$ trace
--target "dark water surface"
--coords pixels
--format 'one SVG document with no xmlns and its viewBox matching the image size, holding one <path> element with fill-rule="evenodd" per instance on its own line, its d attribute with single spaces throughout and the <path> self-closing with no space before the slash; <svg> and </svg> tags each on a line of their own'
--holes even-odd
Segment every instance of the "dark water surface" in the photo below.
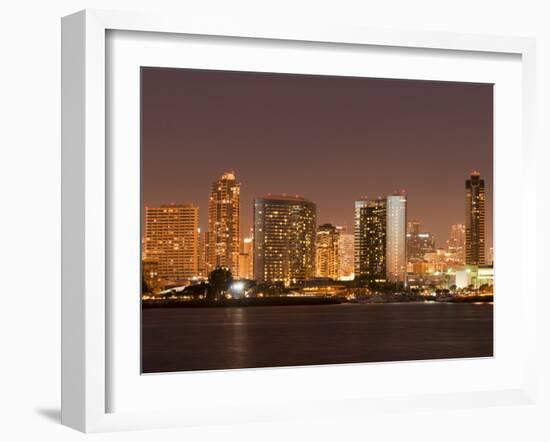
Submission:
<svg viewBox="0 0 550 442">
<path fill-rule="evenodd" d="M 351 304 L 312 306 L 250 307 L 226 308 L 152 308 L 142 310 L 142 371 L 146 373 L 176 371 L 346 363 L 493 356 L 493 304 L 402 303 L 398 304 Z"/>
</svg>

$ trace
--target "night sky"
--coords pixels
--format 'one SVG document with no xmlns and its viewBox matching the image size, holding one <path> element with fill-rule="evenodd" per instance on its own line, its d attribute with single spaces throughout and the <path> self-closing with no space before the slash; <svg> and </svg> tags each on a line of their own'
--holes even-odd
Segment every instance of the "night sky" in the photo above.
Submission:
<svg viewBox="0 0 550 442">
<path fill-rule="evenodd" d="M 252 226 L 252 198 L 268 194 L 300 194 L 316 203 L 318 224 L 346 225 L 353 231 L 354 201 L 363 196 L 376 197 L 405 189 L 408 197 L 408 218 L 422 220 L 424 230 L 435 234 L 438 246 L 444 246 L 451 224 L 465 222 L 465 181 L 471 171 L 478 170 L 485 181 L 487 193 L 486 211 L 487 243 L 492 246 L 493 121 L 493 85 L 486 84 L 238 72 L 178 69 L 142 68 L 142 205 L 153 206 L 171 202 L 199 204 L 201 228 L 207 226 L 207 203 L 211 183 L 228 170 L 234 170 L 241 185 L 241 227 L 243 234 Z"/>
</svg>

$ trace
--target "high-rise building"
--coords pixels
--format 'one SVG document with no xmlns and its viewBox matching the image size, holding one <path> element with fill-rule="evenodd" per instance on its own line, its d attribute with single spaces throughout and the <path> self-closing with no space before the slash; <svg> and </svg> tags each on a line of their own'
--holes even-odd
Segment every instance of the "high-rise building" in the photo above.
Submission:
<svg viewBox="0 0 550 442">
<path fill-rule="evenodd" d="M 238 265 L 240 249 L 240 183 L 236 181 L 234 172 L 225 172 L 221 178 L 212 184 L 209 200 L 208 211 L 208 267 L 212 269 L 219 267 L 229 268 L 234 275 L 238 275 Z"/>
<path fill-rule="evenodd" d="M 198 275 L 202 277 L 207 277 L 209 273 L 207 266 L 207 232 L 199 229 L 198 244 Z"/>
<path fill-rule="evenodd" d="M 410 220 L 408 221 L 407 222 L 407 234 L 415 234 L 420 233 L 421 221 L 419 220 Z"/>
<path fill-rule="evenodd" d="M 315 274 L 316 204 L 301 197 L 279 196 L 270 196 L 254 200 L 254 279 L 258 282 L 282 282 L 287 286 L 312 278 Z"/>
<path fill-rule="evenodd" d="M 372 281 L 382 282 L 386 280 L 386 241 L 387 203 L 385 198 L 380 198 L 376 199 L 369 199 L 359 200 L 355 202 L 355 228 L 354 235 L 355 269 L 354 273 L 356 278 L 360 278 Z"/>
<path fill-rule="evenodd" d="M 176 281 L 196 276 L 198 272 L 198 235 L 199 207 L 191 204 L 171 204 L 158 207 L 146 207 L 145 220 L 144 259 L 158 261 L 157 268 L 158 279 L 166 281 Z"/>
<path fill-rule="evenodd" d="M 470 174 L 470 178 L 465 181 L 466 199 L 465 228 L 465 259 L 466 265 L 472 265 L 476 266 L 485 264 L 485 185 L 484 180 L 480 178 L 480 173 L 475 171 Z"/>
<path fill-rule="evenodd" d="M 341 226 L 337 226 L 337 230 L 339 231 L 339 242 L 338 246 L 339 256 L 339 260 L 338 279 L 343 280 L 352 280 L 354 276 L 354 234 L 348 232 L 346 227 Z"/>
<path fill-rule="evenodd" d="M 454 256 L 458 264 L 465 264 L 465 224 L 455 224 L 451 226 L 449 238 L 447 241 L 447 248 L 448 252 Z"/>
<path fill-rule="evenodd" d="M 339 251 L 339 232 L 336 227 L 330 224 L 323 224 L 317 228 L 316 243 L 316 276 L 326 278 L 337 279 L 339 270 L 339 260 L 340 256 Z"/>
<path fill-rule="evenodd" d="M 250 237 L 244 238 L 242 242 L 242 247 L 241 251 L 239 255 L 239 271 L 238 276 L 242 279 L 253 279 L 253 238 L 251 235 Z"/>
<path fill-rule="evenodd" d="M 407 232 L 406 236 L 407 246 L 407 259 L 409 263 L 413 263 L 421 261 L 424 259 L 425 254 L 430 253 L 435 251 L 435 240 L 434 235 L 428 232 L 422 232 L 420 228 L 421 226 L 421 222 L 417 220 L 412 220 L 407 222 Z"/>
<path fill-rule="evenodd" d="M 387 196 L 387 216 L 386 239 L 386 276 L 388 281 L 406 283 L 407 273 L 407 244 L 406 239 L 407 217 L 407 199 L 404 194 Z"/>
</svg>

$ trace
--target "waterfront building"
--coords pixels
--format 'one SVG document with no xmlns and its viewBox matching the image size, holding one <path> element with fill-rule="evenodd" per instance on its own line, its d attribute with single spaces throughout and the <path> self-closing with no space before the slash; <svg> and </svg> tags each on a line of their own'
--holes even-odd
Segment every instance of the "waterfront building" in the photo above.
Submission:
<svg viewBox="0 0 550 442">
<path fill-rule="evenodd" d="M 457 288 L 462 289 L 472 286 L 474 289 L 478 289 L 483 286 L 488 287 L 493 286 L 494 280 L 494 273 L 493 266 L 485 265 L 481 266 L 468 266 L 456 271 L 455 278 L 455 284 Z"/>
<path fill-rule="evenodd" d="M 395 282 L 406 283 L 407 273 L 407 254 L 406 243 L 407 211 L 407 199 L 404 194 L 387 196 L 386 253 L 386 279 L 390 282 Z"/>
<path fill-rule="evenodd" d="M 485 260 L 485 185 L 484 180 L 480 178 L 479 172 L 473 171 L 465 183 L 466 197 L 465 242 L 465 261 L 467 265 L 485 265 Z"/>
<path fill-rule="evenodd" d="M 354 234 L 348 232 L 346 228 L 342 226 L 336 226 L 339 233 L 339 240 L 338 247 L 339 257 L 338 280 L 353 280 L 354 276 Z"/>
<path fill-rule="evenodd" d="M 453 284 L 454 286 L 455 279 L 454 274 L 450 273 L 410 273 L 407 278 L 407 286 L 412 289 L 419 289 L 426 293 L 434 294 L 435 289 L 450 289 Z"/>
<path fill-rule="evenodd" d="M 448 252 L 452 254 L 455 258 L 456 262 L 463 265 L 465 264 L 465 240 L 466 236 L 465 231 L 465 224 L 452 224 L 450 231 L 449 238 L 447 241 L 447 248 Z"/>
<path fill-rule="evenodd" d="M 231 172 L 225 172 L 221 178 L 213 183 L 210 191 L 208 209 L 208 254 L 207 263 L 210 270 L 219 267 L 228 268 L 234 275 L 238 275 L 238 265 L 240 249 L 240 183 L 236 181 L 235 173 Z"/>
<path fill-rule="evenodd" d="M 198 276 L 203 277 L 208 277 L 208 271 L 206 263 L 207 262 L 206 257 L 207 257 L 206 253 L 206 249 L 207 231 L 202 231 L 199 227 L 198 238 Z"/>
<path fill-rule="evenodd" d="M 349 295 L 350 291 L 348 287 L 344 283 L 338 282 L 328 279 L 320 279 L 315 279 L 306 281 L 297 288 L 295 292 L 302 296 L 332 296 L 345 297 Z"/>
<path fill-rule="evenodd" d="M 339 232 L 336 227 L 330 224 L 323 224 L 317 228 L 316 243 L 316 277 L 328 278 L 336 280 L 338 277 L 340 256 L 339 251 Z"/>
<path fill-rule="evenodd" d="M 239 255 L 239 270 L 238 277 L 242 279 L 253 279 L 253 240 L 252 236 L 243 239 L 241 252 Z"/>
<path fill-rule="evenodd" d="M 355 227 L 354 236 L 355 268 L 354 272 L 355 278 L 365 279 L 370 281 L 385 282 L 386 278 L 386 240 L 387 218 L 387 202 L 385 198 L 380 198 L 376 199 L 363 199 L 355 202 Z"/>
<path fill-rule="evenodd" d="M 408 263 L 415 263 L 423 260 L 426 253 L 430 253 L 435 251 L 435 239 L 434 235 L 428 232 L 422 232 L 420 228 L 421 224 L 419 220 L 415 220 L 407 222 L 407 232 L 406 236 L 407 248 L 407 257 Z"/>
<path fill-rule="evenodd" d="M 254 200 L 254 279 L 258 282 L 282 282 L 287 287 L 315 276 L 316 205 L 312 202 L 298 196 L 284 196 L 268 196 Z"/>
<path fill-rule="evenodd" d="M 145 207 L 145 223 L 144 254 L 145 260 L 156 260 L 158 264 L 158 279 L 165 281 L 178 281 L 196 276 L 198 272 L 198 234 L 199 210 L 198 206 L 191 204 L 171 204 L 158 207 Z"/>
<path fill-rule="evenodd" d="M 150 291 L 155 292 L 162 287 L 162 282 L 159 276 L 159 259 L 155 257 L 151 258 L 142 258 L 142 273 L 143 279 L 147 286 Z"/>
</svg>

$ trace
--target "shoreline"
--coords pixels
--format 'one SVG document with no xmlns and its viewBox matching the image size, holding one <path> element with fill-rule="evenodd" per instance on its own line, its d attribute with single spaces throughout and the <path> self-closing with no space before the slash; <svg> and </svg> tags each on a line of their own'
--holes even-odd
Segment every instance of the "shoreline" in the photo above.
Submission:
<svg viewBox="0 0 550 442">
<path fill-rule="evenodd" d="M 334 305 L 347 304 L 361 305 L 370 304 L 409 304 L 411 303 L 442 304 L 446 303 L 451 304 L 469 304 L 473 303 L 490 304 L 494 302 L 494 296 L 476 296 L 472 297 L 459 297 L 447 300 L 426 299 L 422 300 L 405 300 L 399 301 L 394 299 L 390 300 L 372 300 L 348 301 L 334 297 L 270 297 L 256 298 L 226 299 L 218 301 L 206 300 L 142 300 L 141 305 L 142 309 L 156 308 L 221 308 L 244 307 L 298 306 Z"/>
<path fill-rule="evenodd" d="M 342 300 L 336 298 L 322 297 L 265 297 L 261 298 L 224 299 L 219 301 L 203 300 L 152 300 L 142 301 L 142 308 L 220 308 L 243 307 L 278 306 L 317 305 L 332 305 L 341 304 Z"/>
</svg>

